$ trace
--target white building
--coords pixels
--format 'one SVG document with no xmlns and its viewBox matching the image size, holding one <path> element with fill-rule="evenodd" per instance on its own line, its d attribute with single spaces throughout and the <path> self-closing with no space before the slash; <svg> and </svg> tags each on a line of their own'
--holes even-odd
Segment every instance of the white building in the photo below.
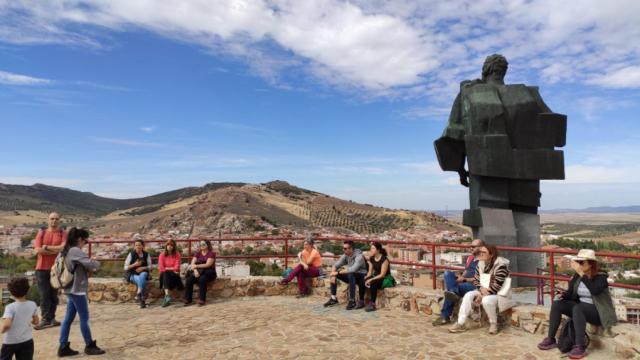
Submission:
<svg viewBox="0 0 640 360">
<path fill-rule="evenodd" d="M 231 265 L 227 264 L 220 264 L 216 263 L 216 272 L 219 277 L 225 276 L 226 277 L 246 277 L 250 276 L 250 269 L 249 265 L 243 264 L 235 264 Z"/>
<path fill-rule="evenodd" d="M 466 258 L 469 254 L 468 253 L 458 252 L 449 252 L 447 253 L 443 253 L 439 255 L 441 263 L 455 264 L 458 265 L 464 264 Z"/>
</svg>

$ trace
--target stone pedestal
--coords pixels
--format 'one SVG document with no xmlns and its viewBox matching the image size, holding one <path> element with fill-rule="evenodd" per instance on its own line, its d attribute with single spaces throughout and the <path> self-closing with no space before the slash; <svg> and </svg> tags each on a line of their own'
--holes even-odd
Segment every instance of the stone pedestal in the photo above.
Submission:
<svg viewBox="0 0 640 360">
<path fill-rule="evenodd" d="M 518 212 L 513 212 L 513 216 L 517 231 L 517 243 L 519 247 L 540 248 L 540 218 L 538 214 L 533 214 Z M 517 256 L 518 272 L 524 272 L 532 274 L 536 274 L 538 268 L 543 267 L 543 257 L 541 253 L 527 252 L 517 252 Z M 518 280 L 518 286 L 536 286 L 538 279 L 525 278 L 520 277 Z"/>
<path fill-rule="evenodd" d="M 507 209 L 501 209 L 480 207 L 472 210 L 465 210 L 463 223 L 472 227 L 473 237 L 497 246 L 528 247 L 540 247 L 540 224 L 539 215 L 517 212 Z M 533 274 L 537 274 L 537 268 L 541 266 L 541 254 L 525 252 L 501 251 L 500 255 L 510 260 L 510 271 Z M 512 277 L 512 286 L 533 286 L 537 283 L 535 279 L 520 278 Z"/>
</svg>

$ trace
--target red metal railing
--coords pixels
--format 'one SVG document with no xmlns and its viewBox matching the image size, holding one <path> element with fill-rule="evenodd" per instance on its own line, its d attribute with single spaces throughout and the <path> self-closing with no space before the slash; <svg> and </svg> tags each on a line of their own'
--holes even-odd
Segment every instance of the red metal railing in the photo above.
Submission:
<svg viewBox="0 0 640 360">
<path fill-rule="evenodd" d="M 438 248 L 455 248 L 466 249 L 471 247 L 467 244 L 458 244 L 389 240 L 383 240 L 371 238 L 335 237 L 315 237 L 314 241 L 318 242 L 333 241 L 345 241 L 350 240 L 355 242 L 370 243 L 375 241 L 385 244 L 412 246 L 431 249 L 431 264 L 391 260 L 392 264 L 429 268 L 432 270 L 432 288 L 437 289 L 437 270 L 465 270 L 458 266 L 436 265 L 436 252 Z M 297 256 L 289 254 L 289 244 L 303 241 L 305 237 L 237 237 L 215 238 L 205 238 L 174 240 L 178 243 L 187 243 L 187 255 L 192 254 L 192 243 L 207 240 L 214 242 L 241 242 L 243 248 L 246 241 L 255 241 L 284 242 L 284 249 L 283 254 L 249 255 L 231 255 L 217 256 L 218 259 L 247 259 L 272 258 L 284 258 L 284 266 L 288 267 L 289 259 Z M 549 281 L 551 301 L 555 296 L 557 281 L 570 281 L 569 277 L 555 274 L 555 254 L 571 255 L 576 254 L 578 250 L 551 249 L 498 246 L 499 250 L 506 251 L 544 253 L 549 257 L 549 275 L 512 272 L 511 276 L 535 279 L 543 281 Z M 596 256 L 640 260 L 639 254 L 597 252 Z M 133 240 L 102 240 L 90 242 L 88 248 L 89 256 L 92 256 L 92 246 L 100 244 L 112 244 L 133 243 Z M 640 286 L 613 282 L 608 286 L 640 291 Z M 167 240 L 145 240 L 145 243 L 165 243 Z M 122 261 L 122 259 L 112 258 L 97 259 L 103 261 Z"/>
</svg>

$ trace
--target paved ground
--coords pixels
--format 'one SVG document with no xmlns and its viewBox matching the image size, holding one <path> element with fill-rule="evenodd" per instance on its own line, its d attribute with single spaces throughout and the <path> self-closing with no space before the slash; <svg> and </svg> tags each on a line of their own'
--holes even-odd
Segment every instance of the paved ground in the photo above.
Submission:
<svg viewBox="0 0 640 360">
<path fill-rule="evenodd" d="M 317 297 L 301 299 L 274 296 L 270 297 L 243 298 L 215 301 L 202 308 L 173 306 L 168 308 L 154 306 L 141 310 L 133 304 L 113 305 L 91 305 L 91 325 L 94 336 L 108 354 L 94 359 L 323 359 L 560 359 L 560 353 L 556 351 L 543 352 L 536 349 L 539 337 L 514 329 L 507 329 L 496 336 L 486 335 L 486 329 L 473 330 L 463 334 L 449 334 L 444 327 L 433 328 L 427 318 L 399 311 L 381 310 L 371 313 L 344 310 L 343 306 L 326 309 L 321 306 L 325 299 Z M 35 332 L 36 352 L 35 359 L 55 359 L 59 327 Z M 84 349 L 77 320 L 71 330 L 71 346 L 78 350 Z M 614 359 L 614 354 L 596 350 L 588 359 Z M 62 319 L 64 306 L 59 310 L 58 319 Z"/>
</svg>

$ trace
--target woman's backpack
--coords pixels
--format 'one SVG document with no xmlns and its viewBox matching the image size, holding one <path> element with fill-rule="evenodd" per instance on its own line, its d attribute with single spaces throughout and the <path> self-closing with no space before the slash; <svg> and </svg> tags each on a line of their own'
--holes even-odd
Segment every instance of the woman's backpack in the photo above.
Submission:
<svg viewBox="0 0 640 360">
<path fill-rule="evenodd" d="M 574 326 L 572 319 L 568 319 L 561 328 L 560 333 L 558 340 L 558 348 L 562 353 L 566 353 L 570 351 L 575 344 L 575 340 L 576 334 Z M 590 340 L 589 335 L 585 333 L 585 348 L 589 346 Z"/>
<path fill-rule="evenodd" d="M 74 281 L 74 277 L 75 267 L 71 271 L 67 268 L 64 255 L 60 254 L 56 259 L 51 269 L 50 274 L 50 282 L 51 286 L 55 289 L 66 288 L 70 286 Z"/>
</svg>

